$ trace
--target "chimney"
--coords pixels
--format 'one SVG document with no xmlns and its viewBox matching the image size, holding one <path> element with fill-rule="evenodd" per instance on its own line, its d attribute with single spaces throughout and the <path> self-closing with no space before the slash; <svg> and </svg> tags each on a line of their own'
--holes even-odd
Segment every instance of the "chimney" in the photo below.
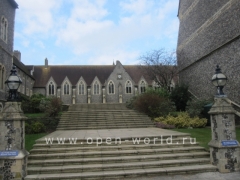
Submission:
<svg viewBox="0 0 240 180">
<path fill-rule="evenodd" d="M 20 61 L 21 61 L 21 52 L 17 50 L 13 50 L 15 51 L 13 53 L 16 58 Z"/>
<path fill-rule="evenodd" d="M 30 72 L 33 77 L 34 70 L 34 66 L 33 66 Z"/>
<path fill-rule="evenodd" d="M 46 57 L 45 62 L 45 68 L 49 67 L 48 66 L 48 59 Z"/>
</svg>

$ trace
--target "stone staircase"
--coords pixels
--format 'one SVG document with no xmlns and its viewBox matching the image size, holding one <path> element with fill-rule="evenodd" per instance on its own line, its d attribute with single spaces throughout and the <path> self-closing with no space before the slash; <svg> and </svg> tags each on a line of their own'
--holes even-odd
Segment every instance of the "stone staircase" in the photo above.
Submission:
<svg viewBox="0 0 240 180">
<path fill-rule="evenodd" d="M 28 160 L 28 175 L 24 180 L 56 180 L 69 179 L 73 180 L 86 179 L 120 179 L 154 175 L 166 175 L 196 173 L 217 171 L 216 167 L 210 164 L 210 155 L 205 149 L 192 141 L 188 134 L 167 130 L 157 128 L 153 127 L 150 119 L 143 115 L 127 109 L 122 104 L 98 105 L 77 105 L 69 107 L 69 111 L 63 114 L 59 125 L 58 130 L 38 140 L 31 151 Z M 88 123 L 93 121 L 95 116 L 97 123 Z M 73 130 L 63 130 L 64 127 Z M 132 121 L 132 123 L 125 122 L 127 120 Z M 107 129 L 100 128 L 112 127 Z M 65 141 L 62 140 L 65 136 Z"/>
<path fill-rule="evenodd" d="M 85 104 L 71 105 L 68 111 L 63 113 L 60 120 L 57 130 L 72 130 L 95 129 L 106 129 L 127 128 L 135 128 L 154 127 L 154 126 L 149 117 L 144 114 L 137 112 L 133 110 L 127 109 L 125 104 L 121 104 Z"/>
</svg>

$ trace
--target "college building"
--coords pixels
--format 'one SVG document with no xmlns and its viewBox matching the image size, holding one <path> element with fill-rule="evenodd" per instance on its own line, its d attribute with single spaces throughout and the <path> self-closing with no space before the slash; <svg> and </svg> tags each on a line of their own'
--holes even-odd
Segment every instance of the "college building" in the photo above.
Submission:
<svg viewBox="0 0 240 180">
<path fill-rule="evenodd" d="M 144 73 L 140 65 L 122 65 L 120 61 L 117 61 L 111 65 L 69 65 L 57 66 L 48 64 L 48 59 L 46 58 L 42 65 L 37 66 L 33 65 L 23 65 L 21 58 L 21 52 L 17 50 L 13 51 L 13 44 L 14 40 L 13 36 L 14 32 L 14 25 L 15 11 L 18 7 L 17 3 L 13 0 L 0 0 L 0 7 L 1 27 L 0 31 L 1 35 L 0 42 L 0 106 L 2 107 L 6 99 L 7 89 L 4 83 L 7 77 L 9 76 L 12 65 L 16 65 L 18 74 L 22 80 L 22 84 L 18 90 L 20 93 L 30 97 L 33 93 L 40 93 L 47 96 L 52 96 L 59 97 L 63 102 L 63 104 L 90 103 L 123 103 L 135 95 L 145 92 L 147 87 L 158 87 L 158 85 Z M 175 84 L 172 80 L 172 88 Z"/>
</svg>

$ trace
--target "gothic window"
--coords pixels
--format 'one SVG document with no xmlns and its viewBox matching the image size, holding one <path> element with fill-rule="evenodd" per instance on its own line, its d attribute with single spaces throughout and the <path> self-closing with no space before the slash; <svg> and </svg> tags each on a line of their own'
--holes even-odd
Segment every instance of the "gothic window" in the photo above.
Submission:
<svg viewBox="0 0 240 180">
<path fill-rule="evenodd" d="M 52 82 L 50 82 L 48 87 L 49 89 L 49 95 L 54 95 L 55 93 L 54 89 L 55 89 L 54 83 Z"/>
<path fill-rule="evenodd" d="M 144 93 L 146 90 L 146 85 L 145 81 L 142 80 L 140 84 L 140 93 Z"/>
<path fill-rule="evenodd" d="M 6 42 L 7 42 L 7 38 L 8 28 L 8 23 L 6 18 L 2 17 L 1 22 L 1 39 Z"/>
<path fill-rule="evenodd" d="M 85 89 L 83 81 L 82 80 L 79 84 L 79 95 L 84 95 L 85 92 L 84 91 Z"/>
<path fill-rule="evenodd" d="M 4 89 L 5 73 L 5 69 L 4 66 L 0 65 L 0 89 Z"/>
<path fill-rule="evenodd" d="M 94 86 L 94 94 L 96 95 L 100 94 L 100 86 L 98 82 L 99 81 L 95 81 Z"/>
<path fill-rule="evenodd" d="M 131 81 L 127 81 L 126 86 L 126 92 L 127 94 L 131 94 L 132 92 L 132 85 Z"/>
<path fill-rule="evenodd" d="M 160 85 L 156 82 L 153 83 L 153 87 L 155 90 L 159 90 L 160 89 Z"/>
<path fill-rule="evenodd" d="M 69 95 L 70 93 L 70 86 L 68 82 L 65 82 L 64 87 L 64 95 Z"/>
<path fill-rule="evenodd" d="M 110 81 L 108 85 L 109 94 L 114 94 L 114 85 L 112 81 Z"/>
<path fill-rule="evenodd" d="M 22 87 L 22 94 L 25 94 L 25 88 L 23 84 Z"/>
</svg>

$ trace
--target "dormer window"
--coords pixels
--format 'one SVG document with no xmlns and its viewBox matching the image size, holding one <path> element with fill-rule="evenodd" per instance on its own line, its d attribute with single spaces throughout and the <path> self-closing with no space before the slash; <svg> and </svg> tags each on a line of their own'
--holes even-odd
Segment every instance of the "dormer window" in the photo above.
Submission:
<svg viewBox="0 0 240 180">
<path fill-rule="evenodd" d="M 54 88 L 55 90 L 54 85 L 54 84 L 55 83 L 51 82 L 49 84 L 49 95 L 54 95 L 55 93 Z"/>
<path fill-rule="evenodd" d="M 140 93 L 144 93 L 146 90 L 146 82 L 142 80 L 140 84 Z"/>
<path fill-rule="evenodd" d="M 69 95 L 70 93 L 70 86 L 68 82 L 65 82 L 64 87 L 64 95 Z"/>
<path fill-rule="evenodd" d="M 79 86 L 79 95 L 84 95 L 85 91 L 85 89 L 83 81 L 80 81 Z"/>
<path fill-rule="evenodd" d="M 99 81 L 95 81 L 94 86 L 94 90 L 93 94 L 95 95 L 99 95 L 100 93 L 100 86 L 98 82 Z"/>
</svg>

